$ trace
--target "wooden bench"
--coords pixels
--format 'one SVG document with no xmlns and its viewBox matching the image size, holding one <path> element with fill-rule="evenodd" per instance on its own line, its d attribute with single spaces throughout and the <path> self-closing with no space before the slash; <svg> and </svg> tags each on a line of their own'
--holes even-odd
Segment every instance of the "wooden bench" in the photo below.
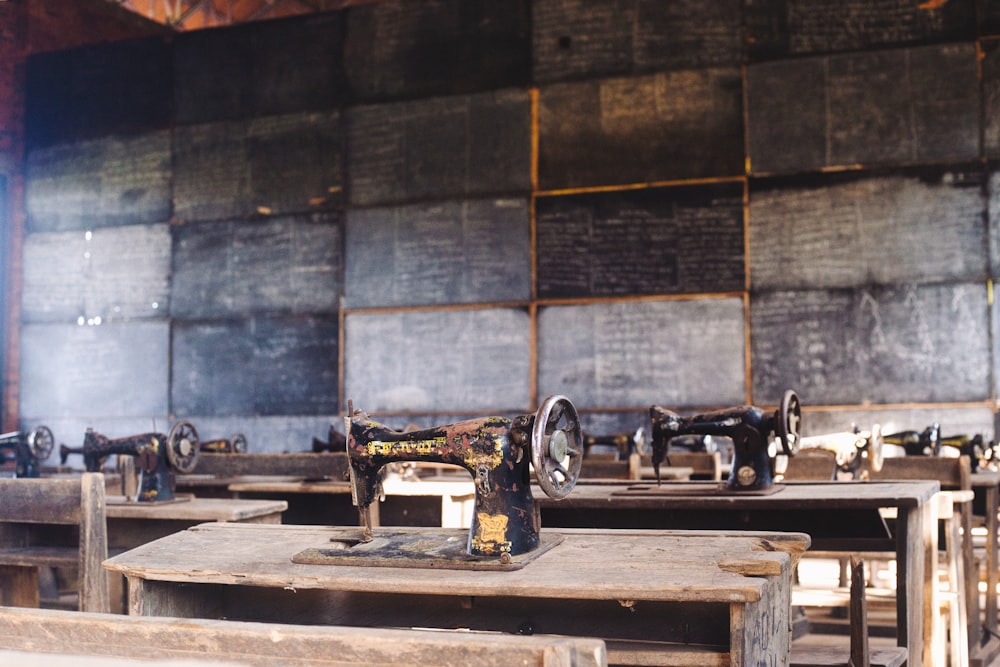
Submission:
<svg viewBox="0 0 1000 667">
<path fill-rule="evenodd" d="M 325 453 L 294 453 L 272 454 L 246 453 L 228 453 L 224 454 L 204 453 L 199 454 L 193 473 L 201 475 L 207 474 L 222 477 L 234 477 L 255 475 L 299 477 L 308 480 L 329 479 L 335 481 L 346 481 L 348 477 L 349 463 L 346 452 L 329 452 Z"/>
<path fill-rule="evenodd" d="M 79 479 L 0 479 L 0 602 L 11 606 L 38 607 L 40 603 L 39 582 L 39 568 L 46 567 L 75 569 L 79 574 L 79 610 L 103 612 L 109 611 L 108 576 L 101 564 L 108 556 L 108 548 L 105 506 L 105 480 L 101 473 L 83 473 Z"/>
<path fill-rule="evenodd" d="M 76 656 L 130 657 L 217 661 L 253 667 L 289 667 L 406 666 L 417 665 L 498 667 L 512 665 L 547 667 L 606 667 L 607 653 L 603 640 L 545 635 L 524 636 L 486 632 L 422 630 L 300 625 L 184 618 L 126 616 L 41 609 L 0 608 L 0 649 L 48 654 L 70 654 Z"/>
</svg>

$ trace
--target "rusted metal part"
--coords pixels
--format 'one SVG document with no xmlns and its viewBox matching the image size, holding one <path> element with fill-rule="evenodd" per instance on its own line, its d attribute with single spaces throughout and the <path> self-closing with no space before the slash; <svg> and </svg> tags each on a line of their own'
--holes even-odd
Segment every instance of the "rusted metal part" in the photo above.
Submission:
<svg viewBox="0 0 1000 667">
<path fill-rule="evenodd" d="M 640 427 L 635 433 L 622 433 L 602 435 L 593 435 L 584 433 L 584 457 L 586 458 L 595 446 L 610 446 L 616 449 L 617 461 L 627 461 L 631 455 L 637 453 L 641 453 L 646 449 L 645 429 Z"/>
<path fill-rule="evenodd" d="M 562 497 L 575 485 L 582 462 L 582 437 L 575 409 L 565 398 L 557 397 L 563 401 L 539 418 L 538 414 L 518 416 L 512 419 L 501 417 L 485 417 L 427 429 L 400 432 L 374 421 L 361 411 L 354 411 L 344 421 L 348 432 L 346 447 L 350 462 L 352 497 L 361 514 L 365 539 L 371 539 L 371 523 L 365 519 L 371 505 L 380 499 L 387 463 L 420 461 L 452 464 L 462 467 L 472 475 L 475 489 L 475 505 L 467 547 L 468 554 L 480 556 L 518 555 L 539 548 L 540 514 L 532 496 L 530 465 L 535 459 L 536 479 L 549 496 Z"/>
<path fill-rule="evenodd" d="M 79 448 L 61 447 L 60 456 L 62 463 L 72 453 L 83 454 L 85 469 L 89 472 L 98 472 L 102 470 L 108 456 L 113 454 L 136 457 L 136 467 L 140 473 L 139 486 L 135 500 L 141 502 L 170 501 L 175 499 L 175 472 L 190 472 L 194 468 L 199 450 L 197 433 L 188 422 L 177 422 L 168 434 L 152 432 L 115 439 L 111 439 L 88 428 L 85 435 L 83 445 Z"/>
<path fill-rule="evenodd" d="M 27 433 L 18 431 L 0 434 L 0 464 L 15 462 L 15 477 L 24 478 L 39 478 L 40 464 L 51 454 L 54 444 L 54 440 L 51 430 L 44 426 L 40 426 Z"/>
<path fill-rule="evenodd" d="M 312 441 L 312 451 L 315 453 L 328 452 L 343 452 L 346 448 L 346 436 L 338 431 L 331 425 L 329 428 L 327 441 L 314 437 Z"/>
<path fill-rule="evenodd" d="M 245 435 L 241 433 L 236 433 L 228 438 L 224 438 L 199 442 L 199 451 L 209 453 L 245 453 L 248 449 L 248 443 Z"/>
<path fill-rule="evenodd" d="M 659 466 L 668 455 L 670 439 L 683 435 L 707 435 L 729 437 L 734 443 L 732 469 L 725 486 L 728 490 L 757 491 L 772 487 L 774 482 L 773 458 L 769 450 L 771 435 L 777 436 L 786 455 L 793 455 L 798 450 L 801 409 L 795 392 L 786 391 L 780 406 L 772 414 L 753 406 L 740 406 L 686 417 L 682 417 L 671 410 L 655 405 L 650 407 L 652 450 L 652 461 L 659 484 Z"/>
<path fill-rule="evenodd" d="M 882 436 L 884 443 L 903 447 L 907 455 L 940 455 L 942 442 L 939 423 L 934 423 L 920 432 L 913 430 L 899 432 Z"/>
</svg>

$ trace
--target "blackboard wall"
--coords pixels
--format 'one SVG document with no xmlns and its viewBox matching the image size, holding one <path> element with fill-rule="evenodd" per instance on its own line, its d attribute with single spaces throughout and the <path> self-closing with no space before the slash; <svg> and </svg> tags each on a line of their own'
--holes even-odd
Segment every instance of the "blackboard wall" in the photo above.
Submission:
<svg viewBox="0 0 1000 667">
<path fill-rule="evenodd" d="M 46 422 L 61 441 L 77 445 L 87 425 L 114 437 L 190 419 L 206 439 L 244 431 L 254 451 L 302 451 L 341 417 L 347 401 L 394 425 L 531 411 L 548 393 L 565 393 L 584 413 L 584 427 L 596 433 L 636 429 L 653 402 L 685 412 L 744 403 L 774 405 L 785 388 L 796 388 L 807 408 L 805 431 L 840 430 L 878 420 L 887 430 L 918 429 L 939 420 L 945 433 L 992 432 L 1000 355 L 992 284 L 1000 275 L 1000 27 L 994 4 L 962 1 L 727 0 L 723 1 L 485 0 L 396 1 L 329 13 L 34 56 L 27 69 L 27 197 L 20 397 L 22 428 Z"/>
</svg>

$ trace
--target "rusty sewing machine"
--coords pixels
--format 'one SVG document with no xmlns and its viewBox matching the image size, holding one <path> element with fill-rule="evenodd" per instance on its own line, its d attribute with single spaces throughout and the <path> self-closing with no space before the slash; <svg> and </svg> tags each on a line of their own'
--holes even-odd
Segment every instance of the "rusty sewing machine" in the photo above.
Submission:
<svg viewBox="0 0 1000 667">
<path fill-rule="evenodd" d="M 115 439 L 111 439 L 96 432 L 91 428 L 87 429 L 82 447 L 72 448 L 64 446 L 60 447 L 60 459 L 64 464 L 69 454 L 83 454 L 85 469 L 89 472 L 101 472 L 108 456 L 113 454 L 135 457 L 140 476 L 136 502 L 168 502 L 185 499 L 175 495 L 175 472 L 188 473 L 194 471 L 199 451 L 199 436 L 193 425 L 185 421 L 179 421 L 173 425 L 168 434 L 153 432 Z"/>
<path fill-rule="evenodd" d="M 248 450 L 248 443 L 244 434 L 240 433 L 236 433 L 228 438 L 215 439 L 207 441 L 201 441 L 198 445 L 199 451 L 205 453 L 218 453 L 222 454 L 235 453 L 246 453 Z"/>
<path fill-rule="evenodd" d="M 48 427 L 41 425 L 26 433 L 16 431 L 0 435 L 0 463 L 15 462 L 15 477 L 24 478 L 38 478 L 40 473 L 40 462 L 46 460 L 52 452 L 54 444 L 54 436 Z"/>
<path fill-rule="evenodd" d="M 345 451 L 347 440 L 346 436 L 335 429 L 331 424 L 328 431 L 328 436 L 326 441 L 319 438 L 313 437 L 312 444 L 312 452 L 316 453 L 329 452 L 341 452 Z"/>
<path fill-rule="evenodd" d="M 855 426 L 851 431 L 836 432 L 805 437 L 801 438 L 800 448 L 828 451 L 834 455 L 838 471 L 857 479 L 864 477 L 870 472 L 879 473 L 884 459 L 883 440 L 880 424 L 874 424 L 870 430 L 861 430 Z"/>
<path fill-rule="evenodd" d="M 616 461 L 627 461 L 631 455 L 643 453 L 647 447 L 645 431 L 644 427 L 639 427 L 634 433 L 620 433 L 601 435 L 583 434 L 583 443 L 584 459 L 588 458 L 594 451 L 605 448 L 613 449 Z"/>
<path fill-rule="evenodd" d="M 729 437 L 733 443 L 732 471 L 721 490 L 745 492 L 750 491 L 767 492 L 774 487 L 773 455 L 770 448 L 771 434 L 777 436 L 784 454 L 792 457 L 798 450 L 801 419 L 801 406 L 795 391 L 787 390 L 778 407 L 772 414 L 753 406 L 742 406 L 683 417 L 668 409 L 655 405 L 650 407 L 652 451 L 652 461 L 658 485 L 660 484 L 660 465 L 668 455 L 671 438 L 684 435 L 707 435 Z"/>
<path fill-rule="evenodd" d="M 540 534 L 540 513 L 531 493 L 532 467 L 534 480 L 547 495 L 560 500 L 570 493 L 578 478 L 583 458 L 581 428 L 575 406 L 564 396 L 549 396 L 535 413 L 513 417 L 485 417 L 422 430 L 397 431 L 370 419 L 368 415 L 349 404 L 345 420 L 352 500 L 359 510 L 361 529 L 352 529 L 355 539 L 337 540 L 335 548 L 306 550 L 293 557 L 294 562 L 337 564 L 344 557 L 367 557 L 370 565 L 475 569 L 516 569 L 562 540 L 558 535 L 545 540 Z M 419 535 L 419 546 L 406 546 L 407 535 L 384 527 L 373 533 L 370 508 L 380 499 L 387 464 L 412 461 L 454 464 L 472 474 L 474 485 L 474 510 L 468 534 Z"/>
</svg>

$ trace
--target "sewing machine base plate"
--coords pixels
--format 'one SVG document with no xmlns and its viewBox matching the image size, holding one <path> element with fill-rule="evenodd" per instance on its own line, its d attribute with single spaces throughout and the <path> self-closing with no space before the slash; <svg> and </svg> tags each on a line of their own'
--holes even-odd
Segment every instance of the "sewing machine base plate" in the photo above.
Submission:
<svg viewBox="0 0 1000 667">
<path fill-rule="evenodd" d="M 633 485 L 623 490 L 612 491 L 611 495 L 630 496 L 655 496 L 668 495 L 699 496 L 729 496 L 768 495 L 779 492 L 784 488 L 784 484 L 777 483 L 768 488 L 745 490 L 729 489 L 724 482 L 690 482 L 672 483 L 668 482 L 658 486 L 654 484 Z"/>
<path fill-rule="evenodd" d="M 106 496 L 106 505 L 130 505 L 134 504 L 151 505 L 164 505 L 182 502 L 188 502 L 194 499 L 195 494 L 176 494 L 174 498 L 167 500 L 141 501 L 125 496 Z"/>
<path fill-rule="evenodd" d="M 540 535 L 540 547 L 530 552 L 511 556 L 509 562 L 502 562 L 500 556 L 473 556 L 466 552 L 469 532 L 463 529 L 439 529 L 415 532 L 389 529 L 375 529 L 372 542 L 360 542 L 360 528 L 341 529 L 330 541 L 330 546 L 306 549 L 294 555 L 291 560 L 295 563 L 305 564 L 416 568 L 506 571 L 521 569 L 524 565 L 563 541 L 563 535 Z"/>
</svg>

